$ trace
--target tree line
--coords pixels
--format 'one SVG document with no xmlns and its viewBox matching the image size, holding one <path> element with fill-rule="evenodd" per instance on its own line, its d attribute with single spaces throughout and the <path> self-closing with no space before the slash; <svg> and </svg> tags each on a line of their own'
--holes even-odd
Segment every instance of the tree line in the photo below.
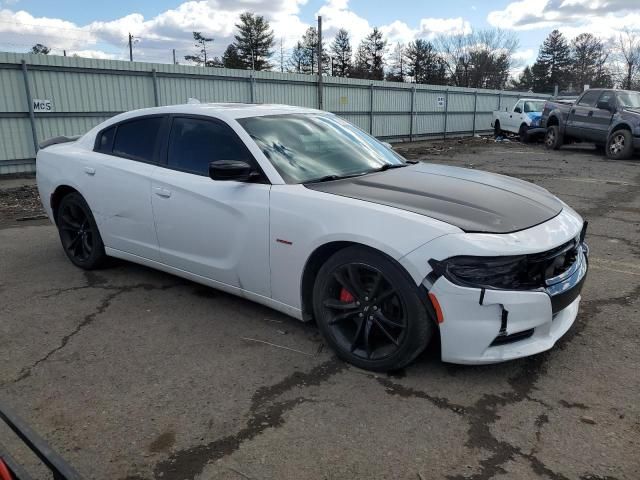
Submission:
<svg viewBox="0 0 640 480">
<path fill-rule="evenodd" d="M 200 32 L 193 32 L 195 52 L 184 56 L 185 60 L 200 66 L 258 70 L 277 70 L 306 74 L 318 74 L 318 52 L 322 57 L 322 74 L 352 78 L 478 88 L 526 90 L 549 94 L 557 87 L 560 92 L 581 92 L 585 84 L 591 87 L 614 87 L 636 89 L 640 87 L 640 33 L 628 30 L 621 32 L 617 39 L 606 41 L 590 33 L 583 33 L 569 40 L 558 30 L 552 31 L 540 46 L 536 61 L 514 79 L 510 74 L 518 65 L 514 56 L 520 44 L 514 33 L 495 28 L 478 30 L 469 33 L 439 35 L 430 40 L 419 38 L 407 44 L 399 43 L 391 46 L 379 28 L 375 27 L 354 48 L 349 31 L 343 28 L 338 31 L 332 41 L 318 48 L 318 33 L 315 27 L 309 27 L 286 57 L 281 43 L 278 51 L 273 31 L 264 16 L 246 12 L 240 15 L 233 41 L 226 48 L 220 57 L 209 55 L 214 39 Z M 32 53 L 49 53 L 49 48 L 39 44 L 32 49 Z"/>
</svg>

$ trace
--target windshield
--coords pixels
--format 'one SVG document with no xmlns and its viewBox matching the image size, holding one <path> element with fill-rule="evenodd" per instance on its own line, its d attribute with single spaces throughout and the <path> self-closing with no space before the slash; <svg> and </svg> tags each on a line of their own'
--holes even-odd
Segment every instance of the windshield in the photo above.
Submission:
<svg viewBox="0 0 640 480">
<path fill-rule="evenodd" d="M 640 108 L 640 93 L 634 92 L 625 91 L 618 93 L 618 98 L 622 106 L 630 108 Z"/>
<path fill-rule="evenodd" d="M 545 101 L 531 101 L 529 100 L 524 102 L 524 111 L 525 113 L 536 112 L 541 112 L 545 109 L 544 108 Z"/>
<path fill-rule="evenodd" d="M 380 142 L 344 120 L 332 115 L 315 114 L 287 114 L 242 118 L 237 120 L 248 133 L 287 183 L 303 183 L 364 174 L 383 169 L 405 165 L 402 157 Z"/>
</svg>

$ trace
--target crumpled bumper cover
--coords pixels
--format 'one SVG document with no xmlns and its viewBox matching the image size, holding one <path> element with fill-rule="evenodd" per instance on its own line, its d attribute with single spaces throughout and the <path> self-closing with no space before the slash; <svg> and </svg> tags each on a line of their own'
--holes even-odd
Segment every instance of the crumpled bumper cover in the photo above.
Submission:
<svg viewBox="0 0 640 480">
<path fill-rule="evenodd" d="M 438 278 L 430 289 L 437 299 L 443 314 L 443 322 L 439 324 L 440 329 L 442 361 L 465 364 L 481 364 L 501 362 L 542 352 L 549 349 L 569 330 L 577 315 L 580 298 L 580 292 L 587 274 L 587 256 L 581 253 L 578 268 L 554 287 L 532 291 L 498 290 L 463 287 L 453 283 L 444 277 Z"/>
</svg>

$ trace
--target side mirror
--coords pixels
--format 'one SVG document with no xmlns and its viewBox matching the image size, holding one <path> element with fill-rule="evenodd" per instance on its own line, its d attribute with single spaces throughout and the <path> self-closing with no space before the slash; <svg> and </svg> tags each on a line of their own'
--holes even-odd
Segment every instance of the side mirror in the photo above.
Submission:
<svg viewBox="0 0 640 480">
<path fill-rule="evenodd" d="M 614 105 L 608 101 L 598 101 L 596 106 L 598 110 L 599 109 L 607 110 L 612 112 L 614 109 Z"/>
<path fill-rule="evenodd" d="M 211 179 L 221 181 L 233 181 L 248 182 L 258 175 L 247 162 L 235 160 L 221 160 L 217 161 L 209 162 L 209 175 Z"/>
<path fill-rule="evenodd" d="M 522 109 L 520 107 L 516 107 L 514 110 L 514 112 L 518 113 L 522 113 Z"/>
</svg>

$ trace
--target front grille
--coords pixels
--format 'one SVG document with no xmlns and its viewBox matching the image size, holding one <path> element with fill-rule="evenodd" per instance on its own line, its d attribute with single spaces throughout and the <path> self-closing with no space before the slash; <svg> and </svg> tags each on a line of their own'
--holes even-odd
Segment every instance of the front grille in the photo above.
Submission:
<svg viewBox="0 0 640 480">
<path fill-rule="evenodd" d="M 507 335 L 503 334 L 498 335 L 492 342 L 489 346 L 496 346 L 508 344 L 524 340 L 531 337 L 534 332 L 534 328 Z"/>
<path fill-rule="evenodd" d="M 542 285 L 546 285 L 548 280 L 552 279 L 561 275 L 571 268 L 577 259 L 578 255 L 579 243 L 576 239 L 573 239 L 560 246 L 545 252 L 527 256 L 527 269 L 528 277 L 533 280 L 536 284 Z"/>
</svg>

